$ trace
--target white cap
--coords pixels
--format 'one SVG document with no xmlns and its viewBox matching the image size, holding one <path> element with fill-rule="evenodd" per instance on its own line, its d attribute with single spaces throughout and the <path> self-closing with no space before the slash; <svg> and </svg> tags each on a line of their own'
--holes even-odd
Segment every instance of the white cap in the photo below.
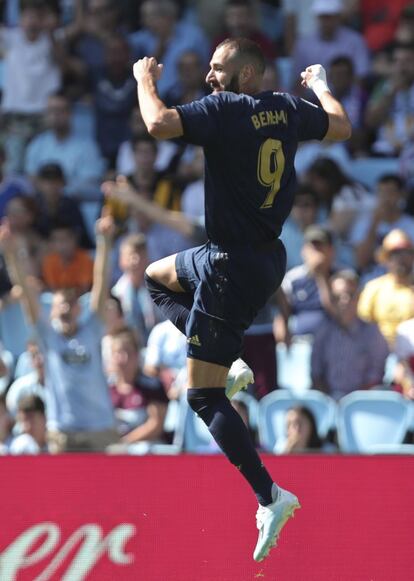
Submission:
<svg viewBox="0 0 414 581">
<path fill-rule="evenodd" d="M 312 7 L 312 12 L 317 15 L 330 14 L 340 14 L 343 10 L 343 4 L 342 0 L 314 0 Z"/>
</svg>

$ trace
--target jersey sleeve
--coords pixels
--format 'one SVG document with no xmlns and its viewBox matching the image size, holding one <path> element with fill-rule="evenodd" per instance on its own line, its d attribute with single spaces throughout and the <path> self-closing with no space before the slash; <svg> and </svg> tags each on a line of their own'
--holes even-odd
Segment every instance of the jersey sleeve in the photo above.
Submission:
<svg viewBox="0 0 414 581">
<path fill-rule="evenodd" d="M 220 114 L 220 109 L 222 108 L 221 101 L 217 96 L 210 95 L 202 99 L 183 105 L 178 105 L 175 107 L 180 115 L 183 127 L 184 133 L 181 139 L 187 143 L 203 146 L 207 145 L 218 137 L 220 124 L 219 120 Z"/>
<path fill-rule="evenodd" d="M 297 110 L 299 116 L 298 139 L 300 141 L 315 140 L 322 140 L 325 136 L 328 130 L 329 124 L 328 114 L 321 108 L 301 98 L 295 98 Z"/>
</svg>

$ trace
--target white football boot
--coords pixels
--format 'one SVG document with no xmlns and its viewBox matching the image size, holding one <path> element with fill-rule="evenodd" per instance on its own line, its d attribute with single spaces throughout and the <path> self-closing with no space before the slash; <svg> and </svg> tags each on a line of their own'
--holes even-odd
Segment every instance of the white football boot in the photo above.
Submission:
<svg viewBox="0 0 414 581">
<path fill-rule="evenodd" d="M 259 531 L 259 537 L 255 548 L 253 557 L 255 561 L 259 562 L 269 555 L 270 549 L 276 546 L 279 535 L 282 529 L 289 519 L 294 516 L 294 511 L 300 507 L 298 499 L 295 495 L 273 484 L 275 501 L 267 506 L 260 505 L 256 515 L 257 527 Z"/>
<path fill-rule="evenodd" d="M 251 368 L 240 358 L 233 362 L 233 363 L 229 370 L 225 391 L 227 397 L 230 399 L 238 392 L 247 388 L 248 385 L 254 383 L 254 376 Z"/>
</svg>

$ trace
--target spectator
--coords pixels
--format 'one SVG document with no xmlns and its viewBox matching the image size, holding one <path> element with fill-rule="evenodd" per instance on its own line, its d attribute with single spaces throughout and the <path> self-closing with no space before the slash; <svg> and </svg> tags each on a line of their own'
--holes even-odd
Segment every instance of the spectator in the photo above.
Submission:
<svg viewBox="0 0 414 581">
<path fill-rule="evenodd" d="M 19 402 L 21 398 L 31 395 L 36 395 L 45 401 L 45 379 L 44 358 L 39 345 L 36 340 L 30 340 L 27 345 L 27 349 L 26 353 L 29 354 L 32 371 L 17 378 L 11 385 L 7 392 L 6 401 L 7 407 L 11 415 L 15 417 L 17 413 Z"/>
<path fill-rule="evenodd" d="M 3 28 L 0 33 L 0 52 L 4 54 L 4 73 L 2 101 L 2 111 L 5 116 L 5 142 L 7 150 L 8 171 L 19 172 L 23 169 L 24 150 L 27 143 L 42 128 L 42 116 L 46 107 L 48 96 L 60 88 L 61 80 L 61 74 L 55 58 L 53 43 L 45 28 L 45 14 L 47 3 L 43 0 L 22 0 L 20 4 L 20 14 L 19 23 L 16 28 Z"/>
<path fill-rule="evenodd" d="M 365 113 L 368 97 L 367 93 L 357 81 L 355 77 L 354 64 L 352 60 L 349 56 L 338 56 L 331 61 L 329 68 L 328 76 L 332 93 L 341 103 L 347 113 L 353 128 L 352 135 L 346 144 L 350 152 L 354 156 L 365 156 L 369 154 L 370 136 L 364 124 Z"/>
<path fill-rule="evenodd" d="M 387 273 L 368 282 L 363 289 L 358 303 L 358 314 L 364 321 L 377 323 L 381 331 L 391 348 L 393 348 L 397 328 L 400 323 L 414 316 L 413 268 L 414 264 L 414 245 L 411 239 L 402 230 L 394 229 L 384 239 L 382 245 L 377 254 L 379 262 L 385 265 Z"/>
<path fill-rule="evenodd" d="M 292 0 L 281 0 L 284 20 L 284 47 L 286 55 L 290 56 L 299 39 L 314 36 L 317 30 L 317 18 L 312 8 L 312 3 L 308 0 L 295 0 L 293 3 Z"/>
<path fill-rule="evenodd" d="M 177 83 L 166 95 L 165 102 L 167 106 L 171 106 L 188 103 L 203 98 L 207 93 L 207 86 L 205 82 L 205 78 L 203 72 L 203 63 L 199 54 L 195 50 L 185 52 L 181 55 L 177 65 L 178 78 Z"/>
<path fill-rule="evenodd" d="M 317 18 L 317 33 L 307 37 L 299 38 L 293 52 L 292 79 L 300 79 L 300 72 L 306 69 L 309 62 L 319 63 L 327 69 L 331 61 L 338 56 L 349 56 L 354 65 L 357 79 L 362 79 L 368 74 L 370 65 L 367 47 L 363 38 L 360 34 L 341 24 L 341 13 L 343 9 L 343 0 L 313 0 L 312 9 Z"/>
<path fill-rule="evenodd" d="M 141 6 L 141 19 L 144 26 L 141 30 L 130 35 L 130 43 L 135 57 L 140 58 L 147 55 L 151 55 L 164 65 L 163 73 L 157 85 L 162 99 L 178 82 L 177 66 L 182 53 L 193 51 L 200 55 L 203 65 L 207 63 L 209 56 L 209 43 L 204 33 L 198 26 L 178 20 L 177 7 L 176 3 L 171 0 L 145 0 Z"/>
<path fill-rule="evenodd" d="M 152 199 L 161 206 L 175 210 L 179 210 L 181 206 L 181 189 L 172 175 L 165 171 L 161 171 L 157 169 L 156 164 L 158 149 L 158 143 L 147 133 L 140 136 L 133 140 L 133 149 L 135 160 L 134 170 L 128 177 L 129 181 L 137 190 L 148 198 Z"/>
<path fill-rule="evenodd" d="M 224 33 L 214 40 L 213 45 L 218 46 L 221 42 L 227 38 L 247 38 L 257 43 L 260 47 L 266 59 L 270 61 L 276 59 L 276 52 L 275 47 L 272 42 L 260 29 L 258 21 L 258 15 L 255 10 L 254 3 L 250 0 L 227 0 L 224 15 L 224 21 L 225 29 Z"/>
<path fill-rule="evenodd" d="M 135 140 L 134 147 L 136 162 L 135 172 L 128 178 L 136 193 L 148 200 L 153 201 L 161 207 L 176 211 L 181 210 L 181 202 L 182 188 L 175 176 L 170 173 L 156 171 L 155 163 L 157 152 L 157 146 L 155 140 L 149 136 L 143 136 Z M 178 252 L 189 247 L 191 243 L 182 233 L 166 224 L 159 222 L 157 218 L 150 218 L 147 212 L 138 211 L 133 213 L 135 220 L 131 222 L 131 227 L 146 234 L 149 260 L 153 261 L 164 257 L 171 252 Z"/>
<path fill-rule="evenodd" d="M 30 259 L 30 273 L 38 277 L 40 274 L 42 261 L 45 250 L 45 243 L 36 231 L 35 226 L 38 213 L 38 208 L 36 202 L 33 198 L 26 196 L 18 195 L 9 200 L 6 206 L 5 213 L 5 218 L 11 231 L 15 237 L 19 239 L 21 247 L 27 254 Z"/>
<path fill-rule="evenodd" d="M 395 341 L 394 352 L 397 358 L 397 363 L 394 372 L 393 382 L 402 392 L 405 397 L 414 401 L 414 318 L 411 318 L 398 324 Z"/>
<path fill-rule="evenodd" d="M 402 230 L 414 243 L 414 218 L 403 211 L 406 193 L 403 180 L 399 176 L 392 174 L 386 174 L 379 179 L 374 197 L 376 204 L 370 212 L 365 213 L 358 218 L 352 228 L 350 235 L 350 242 L 354 246 L 356 265 L 360 271 L 367 272 L 375 267 L 375 254 L 386 235 L 395 229 Z"/>
<path fill-rule="evenodd" d="M 104 67 L 94 72 L 92 78 L 96 133 L 96 139 L 102 154 L 108 162 L 110 168 L 114 167 L 119 147 L 129 136 L 129 119 L 136 102 L 136 83 L 131 74 L 131 59 L 129 46 L 125 38 L 121 35 L 110 37 L 105 43 L 105 60 Z"/>
<path fill-rule="evenodd" d="M 335 253 L 332 234 L 328 229 L 317 225 L 311 225 L 304 231 L 304 241 L 302 252 L 304 264 L 294 268 L 286 273 L 282 286 L 286 301 L 286 313 L 277 315 L 275 323 L 277 340 L 289 344 L 290 335 L 314 335 L 325 319 L 330 310 L 329 279 L 334 271 L 334 265 Z"/>
<path fill-rule="evenodd" d="M 71 227 L 73 231 L 77 233 L 79 239 L 79 243 L 82 248 L 91 249 L 94 245 L 89 236 L 81 210 L 79 201 L 64 194 L 65 180 L 63 171 L 60 165 L 55 163 L 48 163 L 41 166 L 35 178 L 37 196 L 36 199 L 39 210 L 36 221 L 35 227 L 42 237 L 49 238 L 51 230 L 56 222 L 59 222 L 63 216 L 66 224 Z"/>
<path fill-rule="evenodd" d="M 116 382 L 110 386 L 110 392 L 117 419 L 118 430 L 122 436 L 122 442 L 129 444 L 144 441 L 158 442 L 162 441 L 164 424 L 167 408 L 167 397 L 160 381 L 145 375 L 140 368 L 139 359 L 139 346 L 134 333 L 128 329 L 124 329 L 114 336 L 112 342 L 112 364 L 116 378 Z"/>
<path fill-rule="evenodd" d="M 204 225 L 204 187 L 199 180 L 188 185 L 184 192 L 182 201 L 183 211 L 169 210 L 160 206 L 135 190 L 123 176 L 119 176 L 115 182 L 111 181 L 105 182 L 102 187 L 106 198 L 112 207 L 115 201 L 115 208 L 119 204 L 125 205 L 137 213 L 141 224 L 146 223 L 152 224 L 147 232 L 153 237 L 157 234 L 163 233 L 165 237 L 169 230 L 180 235 L 179 241 L 184 244 L 200 244 L 204 242 L 206 237 Z M 171 236 L 170 243 L 177 244 L 177 240 Z M 167 227 L 168 230 L 160 230 L 161 227 Z"/>
<path fill-rule="evenodd" d="M 17 455 L 29 454 L 33 455 L 48 452 L 45 407 L 43 399 L 36 395 L 27 395 L 19 400 L 17 416 L 17 422 L 21 432 L 19 435 L 14 438 L 10 445 L 10 454 Z"/>
<path fill-rule="evenodd" d="M 314 337 L 311 360 L 311 372 L 313 387 L 326 393 L 337 400 L 354 390 L 367 389 L 381 384 L 384 375 L 385 363 L 389 350 L 385 339 L 375 323 L 361 321 L 357 314 L 359 292 L 358 288 L 359 282 L 358 276 L 353 271 L 343 270 L 334 274 L 330 281 L 330 289 L 333 308 L 332 317 L 326 320 L 317 331 Z"/>
<path fill-rule="evenodd" d="M 81 199 L 100 197 L 99 185 L 104 171 L 104 163 L 95 142 L 83 136 L 79 137 L 74 134 L 71 128 L 71 115 L 70 104 L 67 97 L 62 93 L 58 93 L 49 97 L 46 114 L 46 123 L 48 130 L 34 138 L 27 147 L 25 165 L 25 171 L 34 179 L 42 165 L 52 162 L 60 164 L 64 172 L 66 183 L 65 191 L 68 195 L 77 197 Z"/>
<path fill-rule="evenodd" d="M 414 6 L 410 0 L 400 0 L 400 2 L 407 4 L 401 12 L 395 32 L 394 37 L 392 40 L 395 43 L 414 43 Z"/>
<path fill-rule="evenodd" d="M 132 234 L 121 240 L 119 259 L 119 266 L 123 274 L 112 289 L 112 294 L 120 300 L 126 323 L 133 329 L 141 339 L 144 345 L 146 345 L 149 333 L 156 323 L 157 316 L 154 306 L 144 283 L 144 276 L 145 270 L 148 265 L 148 259 L 145 234 Z"/>
<path fill-rule="evenodd" d="M 333 159 L 325 158 L 320 158 L 311 165 L 306 175 L 307 180 L 317 193 L 321 209 L 319 217 L 327 221 L 330 227 L 336 235 L 336 248 L 338 261 L 354 267 L 354 254 L 350 239 L 352 228 L 356 219 L 369 214 L 375 205 L 375 199 L 366 189 L 363 185 L 350 179 Z"/>
<path fill-rule="evenodd" d="M 186 337 L 168 320 L 156 324 L 149 335 L 147 347 L 145 353 L 144 370 L 147 375 L 158 378 L 162 383 L 167 394 L 170 399 L 174 399 L 180 395 L 179 390 L 173 388 L 173 384 L 181 370 L 186 367 L 187 347 Z"/>
<path fill-rule="evenodd" d="M 2 343 L 0 343 L 0 394 L 6 392 L 10 384 L 10 382 L 13 376 L 14 368 L 14 358 L 11 352 L 7 350 L 3 347 Z"/>
<path fill-rule="evenodd" d="M 128 140 L 123 142 L 119 148 L 116 163 L 116 173 L 122 175 L 130 175 L 134 173 L 136 167 L 136 163 L 134 151 L 134 144 L 136 140 L 143 136 L 148 136 L 148 132 L 142 118 L 142 116 L 138 106 L 132 110 L 129 123 L 129 131 L 131 136 Z M 163 171 L 167 169 L 177 154 L 179 155 L 182 148 L 174 142 L 169 140 L 157 141 L 157 155 L 155 163 L 155 167 L 157 171 Z"/>
<path fill-rule="evenodd" d="M 88 252 L 79 246 L 77 233 L 64 220 L 63 216 L 60 222 L 56 221 L 51 230 L 50 237 L 50 250 L 44 257 L 42 263 L 42 279 L 45 285 L 46 289 L 53 292 L 62 289 L 75 288 L 79 296 L 80 295 L 90 290 L 93 280 L 93 261 Z"/>
<path fill-rule="evenodd" d="M 6 394 L 0 394 L 0 456 L 8 453 L 12 439 L 12 430 L 14 422 L 7 408 L 6 403 Z"/>
<path fill-rule="evenodd" d="M 21 286 L 25 305 L 30 320 L 36 328 L 45 360 L 45 380 L 50 451 L 54 453 L 66 451 L 101 451 L 117 440 L 111 403 L 107 385 L 102 367 L 100 341 L 103 335 L 104 308 L 107 292 L 108 261 L 113 230 L 113 218 L 104 211 L 96 226 L 97 236 L 97 248 L 88 316 L 80 319 L 80 304 L 76 294 L 71 288 L 54 293 L 49 322 L 41 313 L 40 305 L 26 276 L 24 261 L 19 259 L 19 249 L 6 223 L 0 226 L 0 239 L 9 269 L 13 274 L 16 283 Z"/>
<path fill-rule="evenodd" d="M 305 406 L 296 406 L 289 409 L 286 413 L 285 419 L 286 431 L 286 437 L 284 440 L 277 442 L 275 447 L 274 452 L 280 454 L 290 454 L 321 451 L 323 444 L 318 434 L 315 417 L 311 411 Z"/>
<path fill-rule="evenodd" d="M 105 42 L 122 31 L 119 25 L 119 4 L 114 0 L 87 0 L 83 2 L 77 2 L 75 17 L 73 21 L 62 30 L 58 37 L 60 42 L 69 53 L 75 58 L 72 62 L 71 71 L 74 79 L 80 81 L 85 91 L 88 79 L 99 71 L 103 69 L 105 60 Z"/>
<path fill-rule="evenodd" d="M 303 264 L 302 251 L 304 240 L 304 232 L 307 227 L 317 222 L 319 205 L 317 193 L 309 183 L 302 183 L 297 186 L 290 216 L 284 224 L 281 237 L 287 251 L 287 270 Z"/>
<path fill-rule="evenodd" d="M 388 47 L 394 39 L 398 24 L 404 13 L 404 7 L 412 0 L 398 0 L 391 2 L 387 0 L 361 0 L 357 3 L 360 18 L 362 22 L 362 32 L 369 48 L 373 52 L 377 52 Z"/>
<path fill-rule="evenodd" d="M 392 65 L 388 77 L 375 88 L 368 103 L 366 113 L 366 124 L 371 129 L 377 131 L 376 140 L 372 147 L 373 153 L 385 156 L 398 156 L 405 145 L 408 145 L 413 138 L 414 134 L 412 119 L 414 114 L 414 44 L 399 44 L 393 49 L 392 58 Z"/>
<path fill-rule="evenodd" d="M 111 359 L 112 339 L 118 332 L 127 326 L 124 315 L 120 299 L 112 294 L 110 294 L 106 301 L 105 308 L 105 334 L 102 339 L 102 355 L 103 367 L 105 374 L 110 382 L 113 377 L 113 370 L 111 366 Z"/>
<path fill-rule="evenodd" d="M 6 154 L 5 147 L 0 144 L 0 217 L 4 217 L 5 207 L 10 199 L 17 195 L 29 194 L 32 193 L 32 188 L 29 181 L 24 176 L 15 176 L 8 171 L 6 167 Z"/>
</svg>

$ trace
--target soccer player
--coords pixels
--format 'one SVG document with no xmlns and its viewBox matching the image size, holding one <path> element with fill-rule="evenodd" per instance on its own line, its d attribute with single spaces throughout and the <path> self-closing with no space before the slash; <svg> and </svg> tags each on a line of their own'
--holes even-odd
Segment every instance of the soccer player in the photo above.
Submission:
<svg viewBox="0 0 414 581">
<path fill-rule="evenodd" d="M 243 335 L 260 309 L 280 285 L 285 272 L 286 252 L 279 237 L 283 223 L 290 212 L 295 190 L 294 158 L 298 142 L 313 139 L 339 141 L 350 138 L 351 127 L 344 109 L 329 91 L 323 66 L 313 64 L 302 73 L 302 85 L 312 89 L 320 101 L 322 109 L 302 99 L 286 94 L 260 90 L 265 65 L 263 55 L 256 44 L 246 39 L 226 39 L 214 50 L 206 80 L 212 88 L 212 94 L 198 101 L 168 109 L 158 96 L 157 83 L 163 68 L 154 58 L 145 57 L 134 64 L 140 109 L 149 133 L 157 139 L 181 138 L 184 142 L 203 146 L 205 154 L 205 195 L 207 244 L 157 261 L 146 269 L 146 283 L 154 301 L 168 318 L 188 337 L 188 403 L 203 420 L 219 446 L 250 484 L 259 502 L 257 517 L 259 536 L 253 557 L 257 561 L 263 560 L 275 544 L 282 528 L 299 504 L 296 496 L 276 485 L 263 465 L 240 417 L 231 405 L 225 390 L 229 368 L 241 352 Z M 244 384 L 235 377 L 237 387 Z"/>
</svg>

